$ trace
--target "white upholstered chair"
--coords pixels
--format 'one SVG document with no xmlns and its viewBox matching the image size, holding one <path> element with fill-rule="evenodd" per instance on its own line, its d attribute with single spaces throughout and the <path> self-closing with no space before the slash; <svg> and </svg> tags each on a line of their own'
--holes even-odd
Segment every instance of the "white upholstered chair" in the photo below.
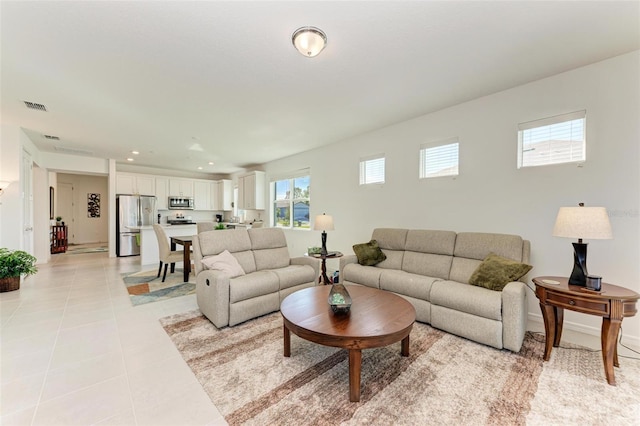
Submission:
<svg viewBox="0 0 640 426">
<path fill-rule="evenodd" d="M 197 233 L 200 234 L 198 233 L 214 230 L 217 224 L 213 222 L 197 222 Z"/>
<path fill-rule="evenodd" d="M 158 242 L 159 252 L 159 267 L 157 277 L 159 277 L 164 263 L 164 272 L 162 282 L 164 282 L 166 278 L 168 264 L 171 264 L 171 273 L 175 273 L 175 262 L 183 262 L 183 251 L 171 251 L 167 236 L 162 227 L 155 223 L 153 226 Z"/>
</svg>

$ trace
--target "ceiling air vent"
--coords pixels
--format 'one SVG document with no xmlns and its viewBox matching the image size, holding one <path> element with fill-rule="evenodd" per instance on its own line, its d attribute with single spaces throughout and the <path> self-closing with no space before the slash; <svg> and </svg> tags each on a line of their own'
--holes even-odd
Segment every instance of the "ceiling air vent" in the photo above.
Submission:
<svg viewBox="0 0 640 426">
<path fill-rule="evenodd" d="M 45 105 L 27 101 L 23 101 L 26 107 L 32 109 L 47 112 L 47 109 Z"/>
<path fill-rule="evenodd" d="M 54 140 L 59 140 L 61 139 L 57 136 L 51 135 L 45 135 L 47 134 L 43 135 L 45 139 Z"/>
</svg>

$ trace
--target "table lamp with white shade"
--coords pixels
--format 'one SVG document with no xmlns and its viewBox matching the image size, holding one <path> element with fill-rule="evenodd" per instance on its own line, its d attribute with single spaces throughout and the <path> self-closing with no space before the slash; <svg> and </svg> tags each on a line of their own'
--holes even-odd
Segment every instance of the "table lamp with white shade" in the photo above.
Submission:
<svg viewBox="0 0 640 426">
<path fill-rule="evenodd" d="M 574 266 L 569 281 L 570 285 L 586 286 L 586 279 L 588 274 L 586 265 L 587 253 L 587 243 L 582 242 L 583 239 L 612 239 L 612 233 L 611 226 L 607 212 L 604 207 L 585 207 L 583 203 L 579 203 L 579 207 L 561 207 L 558 213 L 553 231 L 553 236 L 570 238 L 578 238 L 577 242 L 572 243 L 574 248 Z"/>
<path fill-rule="evenodd" d="M 321 255 L 326 256 L 328 252 L 327 251 L 326 244 L 327 236 L 326 231 L 334 231 L 334 226 L 333 219 L 331 215 L 327 215 L 323 213 L 324 214 L 316 216 L 314 223 L 314 230 L 322 230 L 322 242 Z"/>
</svg>

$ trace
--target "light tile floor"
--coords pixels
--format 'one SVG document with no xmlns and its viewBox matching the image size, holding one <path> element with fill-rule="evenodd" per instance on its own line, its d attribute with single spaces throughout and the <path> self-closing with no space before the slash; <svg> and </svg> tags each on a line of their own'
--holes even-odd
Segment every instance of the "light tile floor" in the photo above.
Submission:
<svg viewBox="0 0 640 426">
<path fill-rule="evenodd" d="M 0 385 L 0 425 L 217 425 L 226 423 L 160 325 L 157 319 L 176 313 L 197 309 L 194 295 L 133 307 L 121 279 L 121 273 L 139 271 L 139 257 L 109 258 L 107 253 L 71 254 L 53 254 L 51 263 L 39 266 L 39 272 L 23 281 L 20 290 L 0 294 Z"/>
</svg>

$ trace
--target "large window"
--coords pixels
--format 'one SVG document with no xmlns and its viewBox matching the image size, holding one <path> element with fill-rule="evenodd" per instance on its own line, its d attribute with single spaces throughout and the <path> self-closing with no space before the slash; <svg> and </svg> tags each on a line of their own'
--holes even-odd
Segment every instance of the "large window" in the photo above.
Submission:
<svg viewBox="0 0 640 426">
<path fill-rule="evenodd" d="M 419 178 L 430 178 L 448 176 L 457 176 L 459 171 L 459 143 L 457 137 L 445 140 L 431 143 L 422 144 L 420 148 L 420 163 Z"/>
<path fill-rule="evenodd" d="M 310 203 L 310 177 L 307 170 L 305 175 L 280 179 L 271 182 L 272 204 L 273 208 L 272 215 L 272 226 L 285 228 L 304 229 L 310 229 L 310 219 L 309 215 Z"/>
<path fill-rule="evenodd" d="M 518 168 L 586 161 L 586 147 L 585 128 L 586 110 L 524 123 L 518 124 Z"/>
<path fill-rule="evenodd" d="M 360 185 L 377 184 L 383 184 L 385 181 L 385 159 L 384 154 L 378 154 L 378 155 L 362 158 L 360 161 L 360 166 L 359 179 Z"/>
</svg>

